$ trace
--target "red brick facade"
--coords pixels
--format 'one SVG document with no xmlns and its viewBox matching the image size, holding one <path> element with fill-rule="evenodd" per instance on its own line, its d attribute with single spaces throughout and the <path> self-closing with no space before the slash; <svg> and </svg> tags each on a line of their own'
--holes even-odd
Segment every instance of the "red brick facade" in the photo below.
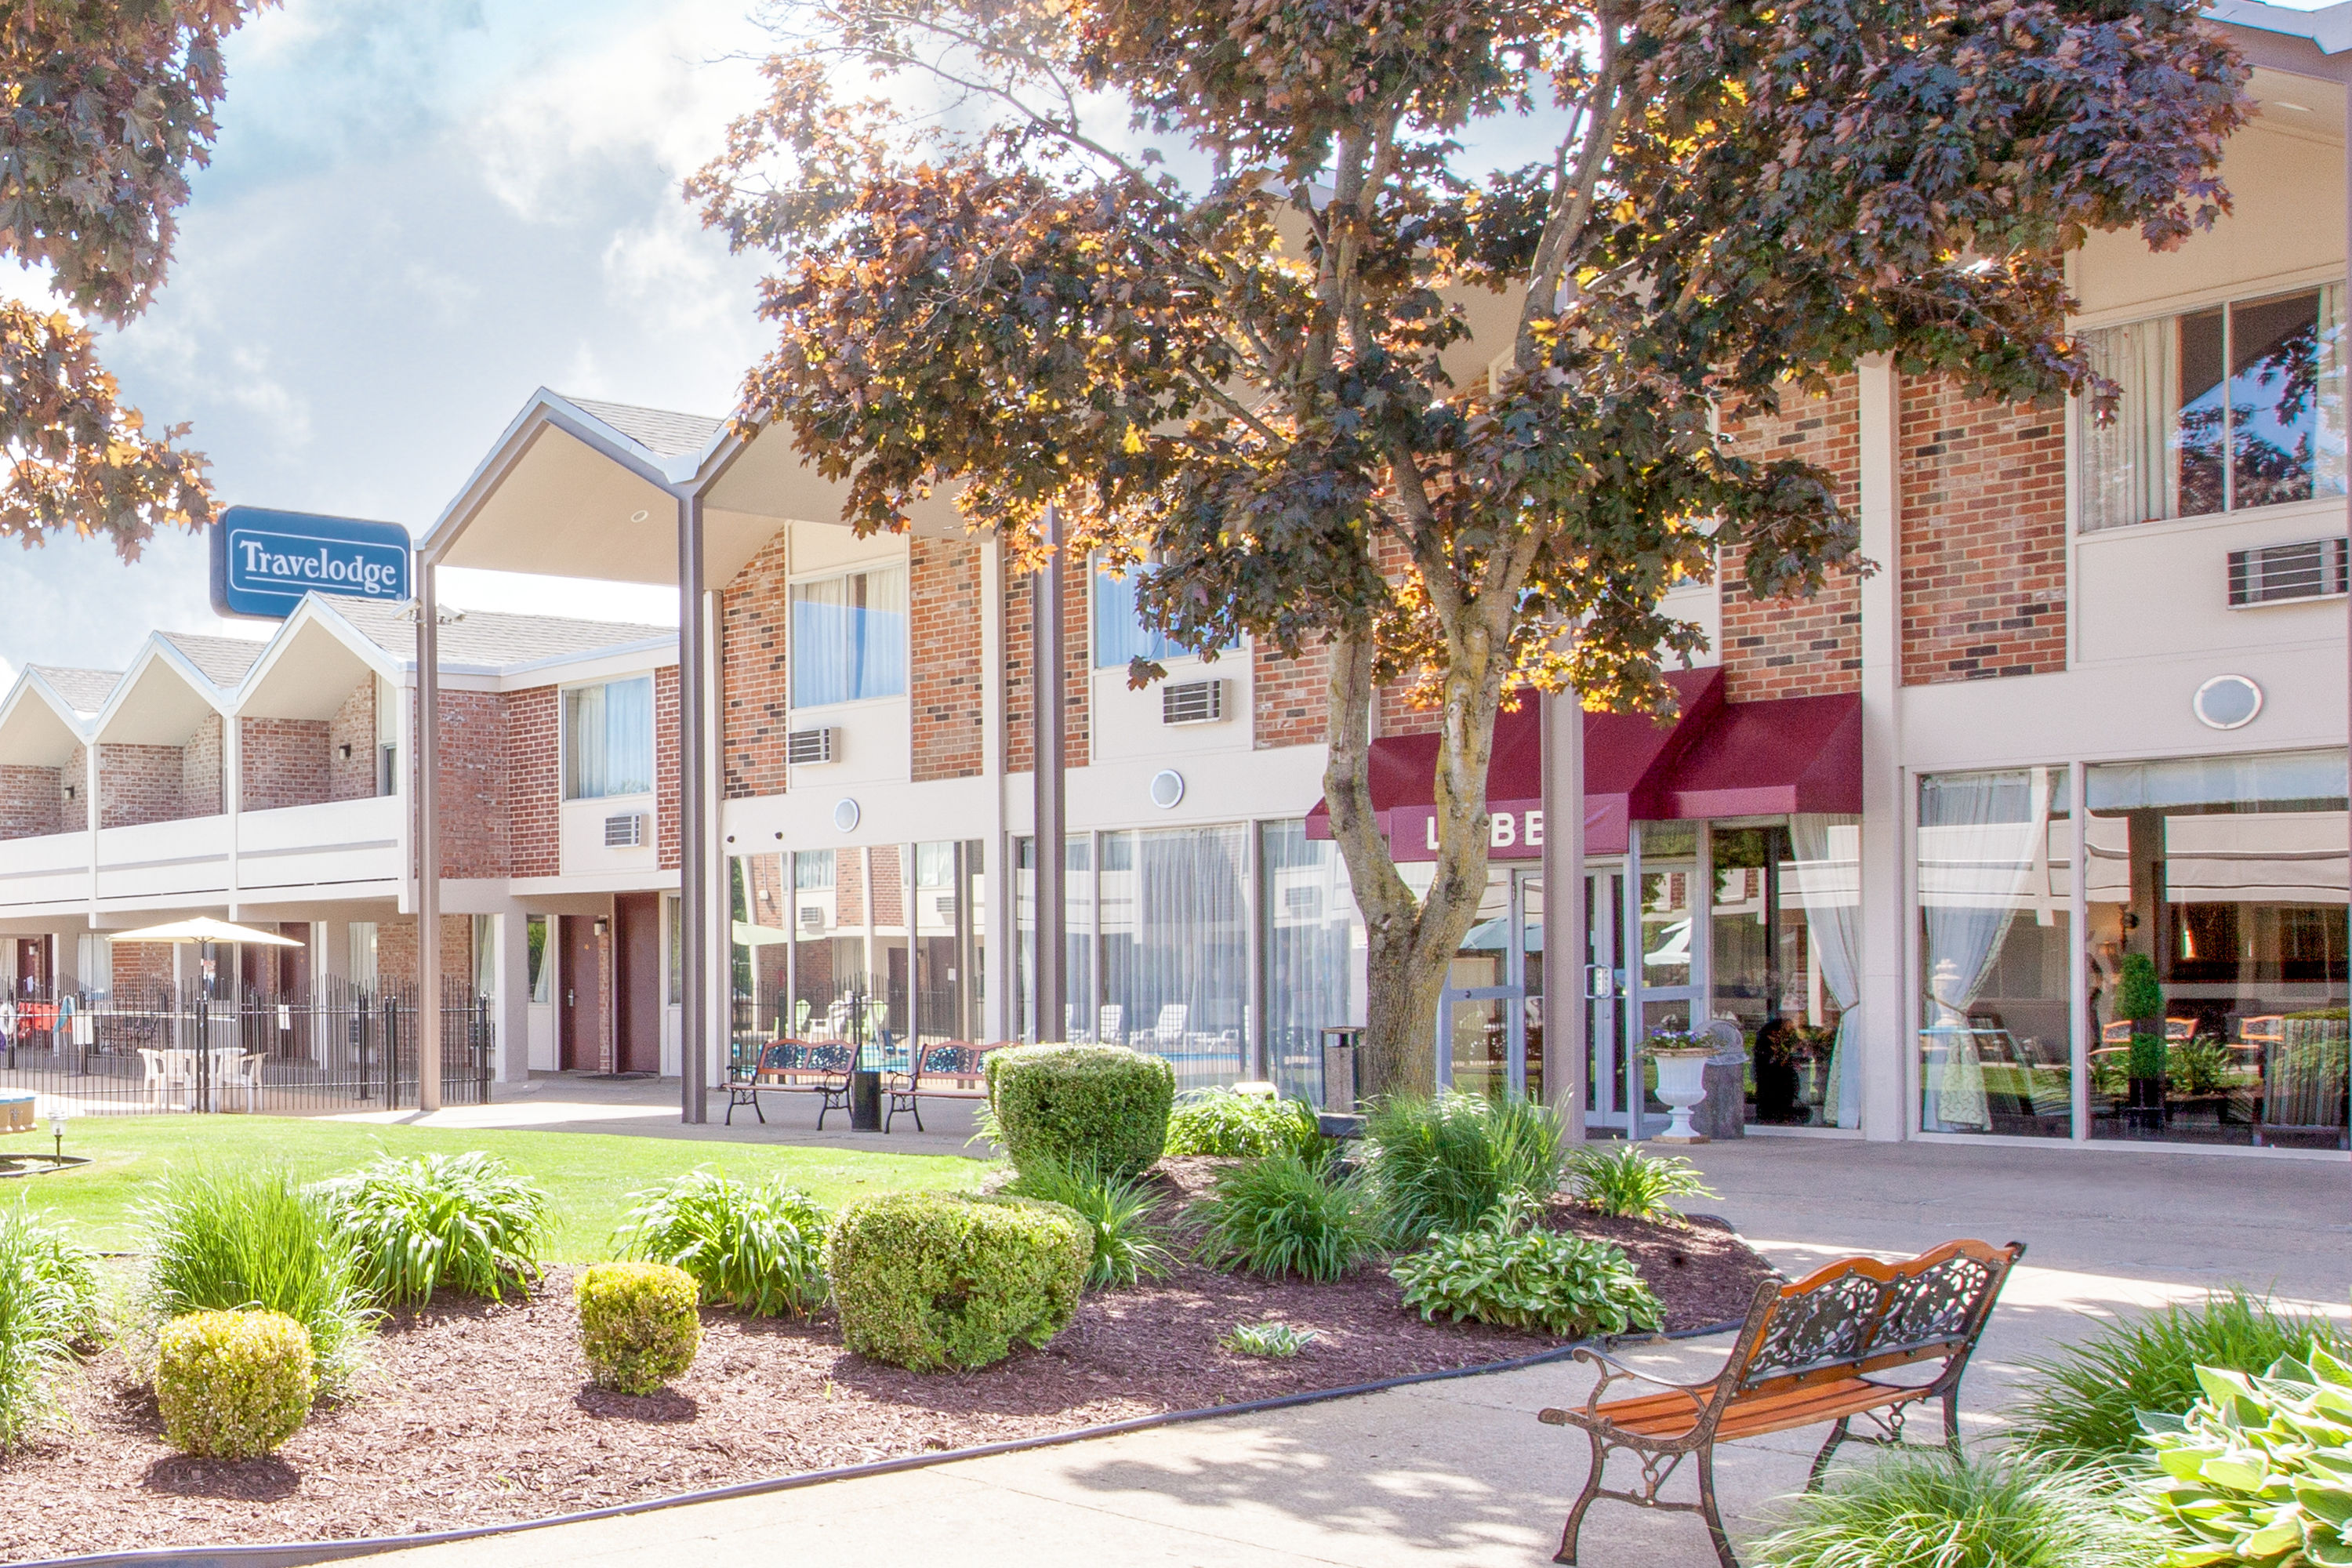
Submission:
<svg viewBox="0 0 2352 1568">
<path fill-rule="evenodd" d="M 1032 644 L 1034 574 L 1009 574 L 1004 582 L 1003 663 L 1006 691 L 1004 707 L 1006 770 L 1013 773 L 1031 772 L 1034 765 Z M 1084 560 L 1064 562 L 1066 669 L 1065 762 L 1067 768 L 1086 767 L 1089 760 L 1088 696 L 1092 652 L 1089 638 L 1090 574 Z"/>
<path fill-rule="evenodd" d="M 0 766 L 0 840 L 48 835 L 71 829 L 61 826 L 63 801 L 59 769 L 11 764 Z M 77 829 L 81 824 L 78 817 L 71 826 Z"/>
<path fill-rule="evenodd" d="M 916 782 L 977 775 L 984 768 L 983 645 L 981 612 L 982 543 L 971 541 L 916 538 L 910 541 L 910 618 L 911 622 L 910 703 L 912 777 Z"/>
<path fill-rule="evenodd" d="M 720 607 L 723 787 L 729 800 L 779 795 L 786 789 L 785 739 L 789 717 L 787 530 L 780 530 L 723 590 Z"/>
<path fill-rule="evenodd" d="M 654 703 L 656 795 L 656 864 L 665 869 L 677 869 L 681 863 L 679 803 L 680 782 L 679 755 L 680 676 L 675 665 L 654 671 L 655 700 Z"/>
<path fill-rule="evenodd" d="M 1836 574 L 1812 599 L 1759 600 L 1746 585 L 1744 547 L 1724 549 L 1717 566 L 1722 616 L 1718 656 L 1724 668 L 1727 700 L 1745 701 L 1857 691 L 1860 684 L 1860 580 L 1851 574 Z M 1839 504 L 1852 515 L 1859 510 L 1860 446 L 1859 376 L 1840 377 L 1829 394 L 1816 398 L 1788 391 L 1779 416 L 1724 421 L 1723 432 L 1742 455 L 1759 461 L 1801 459 L 1833 477 Z"/>
<path fill-rule="evenodd" d="M 508 875 L 510 863 L 509 816 L 504 800 L 508 763 L 507 700 L 489 692 L 444 689 L 440 694 L 439 773 L 439 838 L 443 876 L 452 879 L 499 878 Z"/>
<path fill-rule="evenodd" d="M 1258 749 L 1324 742 L 1327 739 L 1330 660 L 1328 649 L 1310 646 L 1297 658 L 1284 658 L 1264 643 L 1253 646 L 1254 744 Z"/>
<path fill-rule="evenodd" d="M 99 747 L 100 825 L 104 828 L 179 820 L 188 815 L 183 808 L 185 763 L 181 747 L 102 743 Z"/>
<path fill-rule="evenodd" d="M 416 919 L 410 916 L 383 920 L 377 923 L 376 958 L 378 981 L 415 984 L 419 973 Z M 442 933 L 441 969 L 446 977 L 470 977 L 473 966 L 473 931 L 471 916 L 444 914 L 439 921 Z"/>
<path fill-rule="evenodd" d="M 262 811 L 312 804 L 329 799 L 329 721 L 243 717 L 240 721 L 240 811 Z"/>
<path fill-rule="evenodd" d="M 224 721 L 221 715 L 215 713 L 201 721 L 183 747 L 182 804 L 176 816 L 186 819 L 222 814 L 225 809 Z"/>
<path fill-rule="evenodd" d="M 505 784 L 510 874 L 517 877 L 551 877 L 560 874 L 560 766 L 557 688 L 546 685 L 512 692 L 505 696 Z"/>
<path fill-rule="evenodd" d="M 137 1000 L 174 986 L 174 947 L 162 942 L 110 943 L 110 960 L 111 996 L 126 1000 Z"/>
<path fill-rule="evenodd" d="M 329 774 L 327 798 L 336 800 L 374 797 L 379 792 L 377 752 L 376 679 L 372 675 L 362 679 L 327 723 L 327 763 Z"/>
<path fill-rule="evenodd" d="M 1900 575 L 1904 682 L 1914 686 L 2063 669 L 2066 652 L 2065 447 L 2059 413 L 1966 399 L 1947 384 L 1906 380 L 1902 384 L 1898 468 L 1901 504 Z"/>
</svg>

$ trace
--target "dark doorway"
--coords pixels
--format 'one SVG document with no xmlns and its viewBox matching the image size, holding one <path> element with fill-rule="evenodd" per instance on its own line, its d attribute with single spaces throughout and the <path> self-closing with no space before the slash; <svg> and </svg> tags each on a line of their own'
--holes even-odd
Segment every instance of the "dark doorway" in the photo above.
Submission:
<svg viewBox="0 0 2352 1568">
<path fill-rule="evenodd" d="M 559 1008 L 559 1064 L 563 1070 L 601 1070 L 603 1022 L 600 979 L 602 943 L 595 927 L 601 922 L 592 917 L 567 915 L 561 917 L 561 995 Z"/>
<path fill-rule="evenodd" d="M 54 951 L 52 935 L 44 935 L 19 939 L 17 945 L 17 991 L 22 995 L 46 997 L 51 994 Z"/>
<path fill-rule="evenodd" d="M 661 1067 L 662 977 L 662 931 L 659 894 L 649 892 L 615 895 L 614 904 L 616 1071 L 658 1074 Z"/>
</svg>

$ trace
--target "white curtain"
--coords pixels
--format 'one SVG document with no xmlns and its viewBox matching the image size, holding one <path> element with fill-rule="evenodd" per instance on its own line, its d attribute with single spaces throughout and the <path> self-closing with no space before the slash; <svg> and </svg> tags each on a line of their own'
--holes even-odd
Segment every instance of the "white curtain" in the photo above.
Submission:
<svg viewBox="0 0 2352 1568">
<path fill-rule="evenodd" d="M 1986 1131 L 1990 1124 L 1981 1066 L 1969 1028 L 1969 1011 L 1997 961 L 2036 863 L 2037 837 L 2045 833 L 2051 786 L 2049 769 L 1935 775 L 1922 781 L 1920 818 L 1920 893 L 1925 926 L 1927 1016 L 1923 1021 L 1924 1068 L 1922 1124 L 1927 1131 Z"/>
<path fill-rule="evenodd" d="M 794 706 L 812 706 L 900 695 L 907 690 L 908 634 L 908 584 L 905 568 L 894 566 L 792 584 L 791 697 Z"/>
<path fill-rule="evenodd" d="M 2177 321 L 2169 317 L 2084 332 L 2084 346 L 2094 368 L 2120 386 L 2120 398 L 2113 418 L 2103 426 L 2095 420 L 2087 399 L 2082 405 L 2080 426 L 2082 528 L 2086 531 L 2171 517 L 2177 510 L 2177 485 L 2171 454 L 2179 387 Z"/>
<path fill-rule="evenodd" d="M 1247 952 L 1244 896 L 1245 832 L 1238 826 L 1102 835 L 1101 934 L 1104 1004 L 1120 1005 L 1129 1044 L 1169 1058 L 1183 1089 L 1234 1082 L 1245 1066 Z"/>
<path fill-rule="evenodd" d="M 1847 1128 L 1858 1127 L 1861 1100 L 1859 1053 L 1852 1047 L 1860 1017 L 1854 1008 L 1859 996 L 1859 819 L 1822 814 L 1792 814 L 1789 820 L 1798 892 L 1806 916 L 1810 942 L 1824 984 L 1840 1010 L 1824 1093 L 1823 1120 L 1828 1124 Z"/>
<path fill-rule="evenodd" d="M 632 679 L 569 689 L 564 693 L 566 797 L 587 800 L 652 792 L 652 682 L 649 677 Z"/>
</svg>

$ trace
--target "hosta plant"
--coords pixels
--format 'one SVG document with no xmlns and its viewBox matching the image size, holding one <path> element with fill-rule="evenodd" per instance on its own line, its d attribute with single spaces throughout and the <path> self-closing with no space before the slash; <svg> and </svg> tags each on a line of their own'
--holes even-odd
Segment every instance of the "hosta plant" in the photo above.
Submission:
<svg viewBox="0 0 2352 1568">
<path fill-rule="evenodd" d="M 2182 1416 L 2144 1416 L 2160 1474 L 2141 1483 L 2154 1511 L 2180 1538 L 2171 1561 L 2180 1568 L 2243 1563 L 2257 1568 L 2346 1568 L 2352 1563 L 2352 1368 L 2315 1343 L 2299 1358 L 2281 1358 L 2263 1375 L 2200 1366 L 2197 1375 L 2205 1395 Z"/>
<path fill-rule="evenodd" d="M 1238 1325 L 1219 1340 L 1220 1346 L 1231 1352 L 1264 1358 L 1285 1359 L 1296 1356 L 1309 1344 L 1322 1337 L 1318 1331 L 1297 1329 L 1285 1322 L 1268 1321 Z"/>
<path fill-rule="evenodd" d="M 1531 1204 L 1514 1198 L 1473 1230 L 1433 1237 L 1423 1250 L 1398 1260 L 1390 1271 L 1403 1288 L 1404 1301 L 1432 1321 L 1441 1315 L 1510 1327 L 1538 1329 L 1565 1338 L 1661 1327 L 1664 1308 L 1620 1248 L 1535 1226 Z"/>
</svg>

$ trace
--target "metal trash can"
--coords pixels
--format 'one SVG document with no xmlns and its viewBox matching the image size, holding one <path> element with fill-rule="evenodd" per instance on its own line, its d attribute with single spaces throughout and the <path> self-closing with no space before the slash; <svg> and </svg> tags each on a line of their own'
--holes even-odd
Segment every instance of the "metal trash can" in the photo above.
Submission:
<svg viewBox="0 0 2352 1568">
<path fill-rule="evenodd" d="M 1355 1115 L 1359 1106 L 1357 1052 L 1365 1030 L 1363 1026 L 1327 1026 L 1321 1029 L 1321 1110 L 1328 1114 Z"/>
<path fill-rule="evenodd" d="M 1705 1031 L 1725 1047 L 1706 1062 L 1703 1075 L 1707 1098 L 1694 1109 L 1693 1122 L 1697 1131 L 1711 1141 L 1745 1138 L 1745 1073 L 1748 1059 L 1743 1030 L 1729 1019 L 1716 1019 Z"/>
</svg>

